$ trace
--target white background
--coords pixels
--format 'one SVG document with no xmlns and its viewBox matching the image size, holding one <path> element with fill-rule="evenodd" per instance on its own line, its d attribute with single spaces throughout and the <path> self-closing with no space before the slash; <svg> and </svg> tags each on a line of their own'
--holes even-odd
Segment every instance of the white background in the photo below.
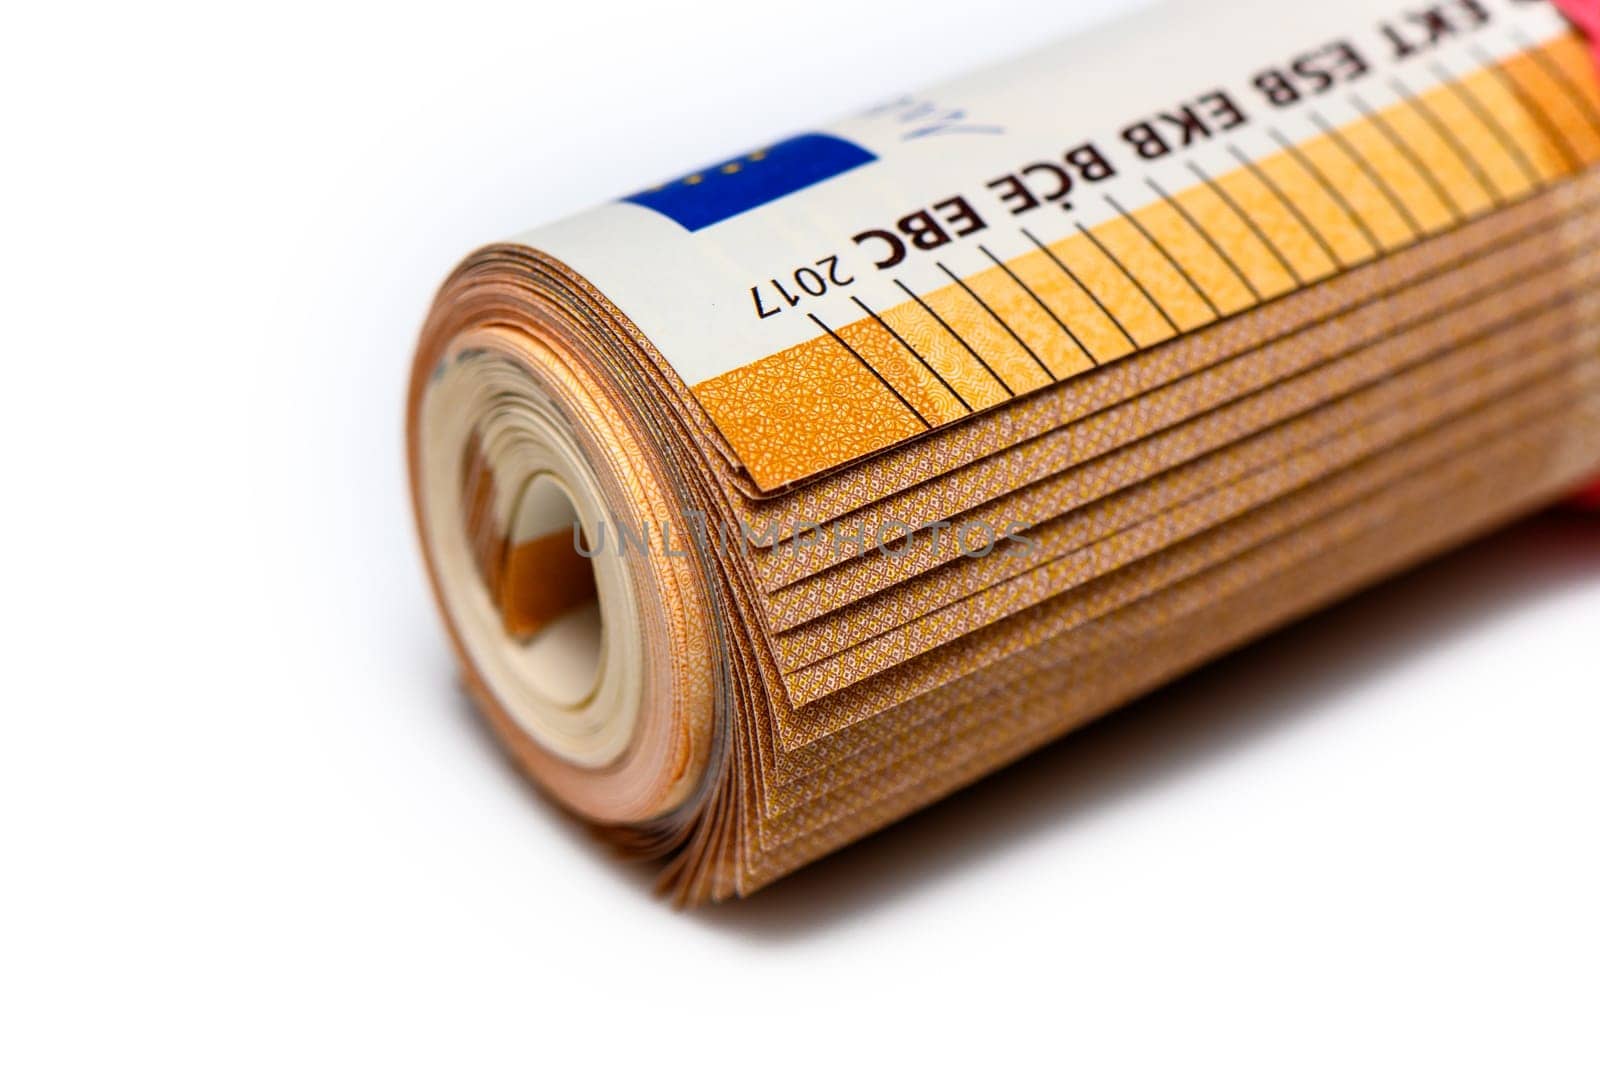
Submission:
<svg viewBox="0 0 1600 1069">
<path fill-rule="evenodd" d="M 0 1062 L 9 1065 L 556 1065 L 594 1061 L 846 1064 L 900 1050 L 898 1063 L 1033 1054 L 1085 1064 L 1595 1064 L 1600 1057 L 1600 717 L 1600 518 L 1543 517 L 1296 627 L 745 903 L 680 915 L 650 897 L 648 873 L 614 861 L 512 775 L 460 698 L 412 542 L 402 469 L 401 404 L 410 345 L 435 284 L 468 249 L 868 102 L 1037 43 L 1120 5 L 966 0 L 563 4 L 31 6 L 8 14 L 0 43 L 0 304 L 6 348 L 0 411 L 4 650 L 0 712 Z"/>
</svg>

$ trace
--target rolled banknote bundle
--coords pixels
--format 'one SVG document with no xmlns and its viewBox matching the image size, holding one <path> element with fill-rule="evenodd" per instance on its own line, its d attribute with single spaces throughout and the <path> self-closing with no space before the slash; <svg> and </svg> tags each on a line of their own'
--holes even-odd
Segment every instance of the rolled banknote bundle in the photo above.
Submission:
<svg viewBox="0 0 1600 1069">
<path fill-rule="evenodd" d="M 471 694 L 511 756 L 548 795 L 633 854 L 661 859 L 664 889 L 686 904 L 748 893 L 939 798 L 1261 633 L 1569 493 L 1600 467 L 1600 91 L 1587 39 L 1556 7 L 1541 0 L 1368 0 L 1316 5 L 1217 0 L 1163 7 L 925 92 L 913 93 L 474 253 L 445 282 L 420 337 L 406 417 L 416 516 L 434 589 Z"/>
</svg>

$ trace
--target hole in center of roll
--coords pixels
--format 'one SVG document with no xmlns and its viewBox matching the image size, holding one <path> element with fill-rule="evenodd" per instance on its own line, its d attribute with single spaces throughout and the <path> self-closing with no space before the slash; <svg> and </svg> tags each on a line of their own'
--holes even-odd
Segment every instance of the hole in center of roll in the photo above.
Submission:
<svg viewBox="0 0 1600 1069">
<path fill-rule="evenodd" d="M 515 498 L 508 527 L 501 533 L 491 531 L 492 476 L 481 458 L 469 455 L 465 505 L 468 533 L 507 640 L 518 647 L 530 684 L 554 705 L 580 707 L 596 690 L 601 668 L 603 645 L 603 620 L 593 563 L 584 556 L 587 546 L 580 515 L 565 484 L 546 472 L 529 477 Z"/>
<path fill-rule="evenodd" d="M 513 515 L 505 552 L 505 562 L 497 600 L 507 637 L 523 646 L 536 663 L 533 682 L 556 703 L 577 706 L 594 691 L 599 673 L 602 647 L 602 620 L 593 563 L 582 554 L 587 551 L 580 516 L 566 487 L 552 475 L 536 475 L 525 484 Z"/>
</svg>

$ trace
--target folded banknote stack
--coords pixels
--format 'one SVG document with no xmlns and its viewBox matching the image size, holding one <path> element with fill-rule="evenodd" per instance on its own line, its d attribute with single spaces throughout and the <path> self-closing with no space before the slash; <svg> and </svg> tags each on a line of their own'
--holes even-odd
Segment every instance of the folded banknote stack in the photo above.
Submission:
<svg viewBox="0 0 1600 1069">
<path fill-rule="evenodd" d="M 1600 97 L 1588 43 L 1552 6 L 1505 1 L 1455 5 L 1423 23 L 1389 0 L 1307 8 L 1239 0 L 1169 8 L 742 156 L 473 255 L 448 279 L 424 328 L 407 417 L 417 516 L 430 573 L 470 691 L 512 756 L 549 795 L 631 853 L 662 859 L 663 887 L 685 904 L 744 894 L 881 827 L 1258 635 L 1567 494 L 1600 469 Z M 1183 44 L 1207 32 L 1219 44 L 1200 56 Z"/>
</svg>

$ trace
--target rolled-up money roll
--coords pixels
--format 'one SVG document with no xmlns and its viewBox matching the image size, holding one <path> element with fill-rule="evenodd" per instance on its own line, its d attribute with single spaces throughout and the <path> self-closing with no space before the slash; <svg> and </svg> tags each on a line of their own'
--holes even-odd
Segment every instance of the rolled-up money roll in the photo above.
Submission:
<svg viewBox="0 0 1600 1069">
<path fill-rule="evenodd" d="M 1551 4 L 1521 0 L 1450 0 L 1427 8 L 1386 0 L 1292 7 L 1262 0 L 1173 5 L 740 156 L 471 255 L 445 283 L 423 330 L 409 395 L 408 438 L 416 514 L 433 585 L 473 697 L 516 761 L 550 796 L 635 854 L 665 858 L 663 886 L 686 903 L 745 893 L 882 826 L 1264 631 L 1567 493 L 1600 468 L 1600 93 L 1585 41 Z"/>
</svg>

